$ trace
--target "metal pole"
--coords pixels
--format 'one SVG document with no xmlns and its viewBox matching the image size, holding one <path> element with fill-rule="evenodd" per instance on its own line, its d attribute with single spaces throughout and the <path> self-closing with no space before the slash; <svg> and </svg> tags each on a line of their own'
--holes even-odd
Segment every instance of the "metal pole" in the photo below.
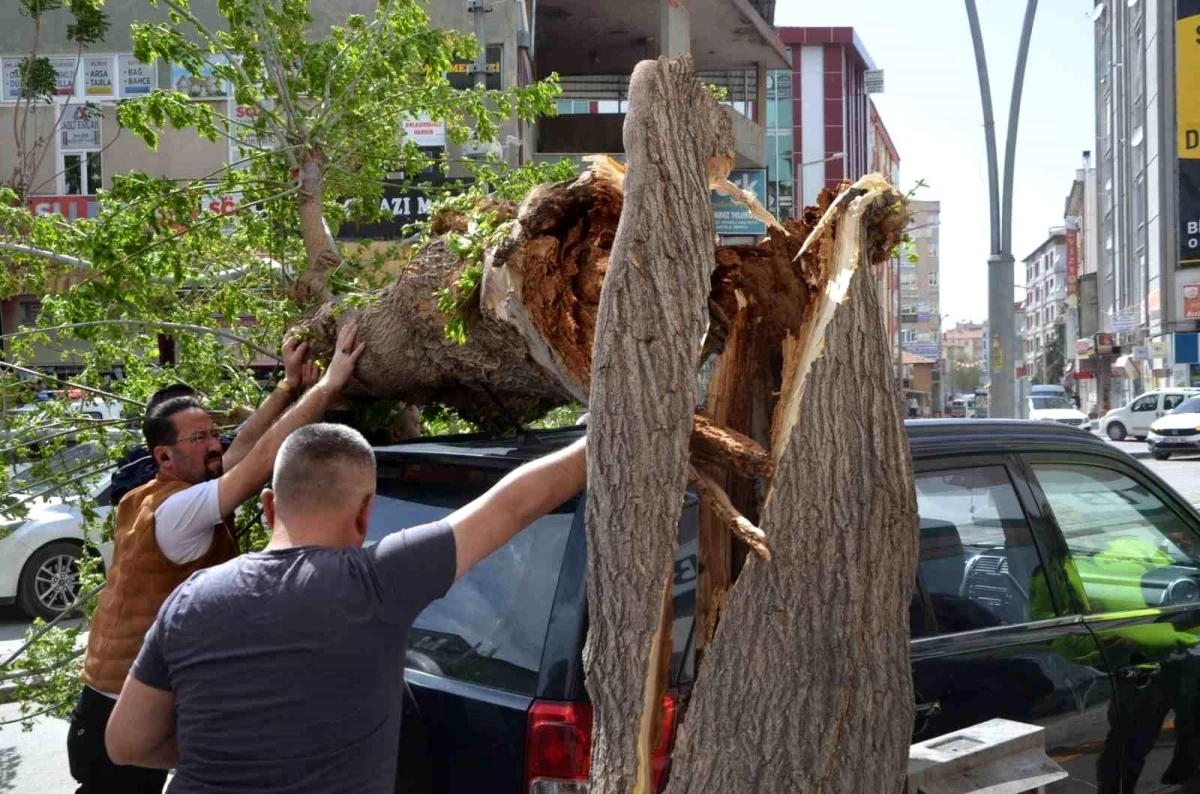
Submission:
<svg viewBox="0 0 1200 794">
<path fill-rule="evenodd" d="M 483 0 L 467 0 L 467 11 L 473 15 L 473 24 L 476 41 L 476 53 L 474 62 L 471 67 L 474 87 L 479 88 L 486 88 L 487 67 L 486 54 L 486 42 L 483 15 L 492 11 L 486 7 Z"/>
<path fill-rule="evenodd" d="M 1016 417 L 1015 382 L 1015 359 L 1016 337 L 1014 302 L 1012 291 L 1014 258 L 1011 253 L 1011 219 L 1013 171 L 1021 94 L 1028 49 L 1038 0 L 1028 0 L 1018 52 L 1008 123 L 1002 211 L 991 95 L 983 42 L 975 0 L 964 0 L 973 42 L 980 85 L 989 173 L 990 214 L 992 250 L 988 259 L 989 285 L 989 357 L 990 385 L 988 395 L 989 417 Z"/>
</svg>

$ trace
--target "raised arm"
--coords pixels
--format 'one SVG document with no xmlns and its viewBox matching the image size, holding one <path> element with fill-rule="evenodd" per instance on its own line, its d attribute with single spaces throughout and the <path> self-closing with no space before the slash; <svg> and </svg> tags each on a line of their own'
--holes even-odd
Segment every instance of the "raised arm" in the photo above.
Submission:
<svg viewBox="0 0 1200 794">
<path fill-rule="evenodd" d="M 366 344 L 357 342 L 358 321 L 350 321 L 340 330 L 334 356 L 325 374 L 292 408 L 270 426 L 240 462 L 222 476 L 218 483 L 221 515 L 228 515 L 263 488 L 270 476 L 278 449 L 289 434 L 296 429 L 319 420 L 352 375 L 354 367 Z"/>
<path fill-rule="evenodd" d="M 284 342 L 282 353 L 285 371 L 285 378 L 258 407 L 236 437 L 223 456 L 224 470 L 229 471 L 244 459 L 267 430 L 300 394 L 302 389 L 313 385 L 317 380 L 315 363 L 305 362 L 307 344 L 292 338 Z"/>
<path fill-rule="evenodd" d="M 578 493 L 584 486 L 586 478 L 586 437 L 560 451 L 524 465 L 512 472 L 484 494 L 448 517 L 455 539 L 457 559 L 456 579 L 460 577 L 476 563 L 507 542 L 522 529 Z"/>
</svg>

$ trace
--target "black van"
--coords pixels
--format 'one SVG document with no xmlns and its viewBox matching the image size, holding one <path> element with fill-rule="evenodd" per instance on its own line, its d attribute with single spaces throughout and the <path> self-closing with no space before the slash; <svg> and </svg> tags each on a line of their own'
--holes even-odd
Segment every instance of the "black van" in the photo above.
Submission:
<svg viewBox="0 0 1200 794">
<path fill-rule="evenodd" d="M 949 420 L 908 423 L 921 524 L 921 560 L 911 601 L 912 667 L 917 699 L 913 741 L 921 741 L 999 716 L 1046 727 L 1047 750 L 1071 775 L 1050 792 L 1200 792 L 1200 515 L 1148 469 L 1093 435 L 1054 423 Z M 591 721 L 581 657 L 587 627 L 583 499 L 576 498 L 540 520 L 476 567 L 417 618 L 409 636 L 405 678 L 412 694 L 404 721 L 397 792 L 582 794 L 587 791 Z M 465 437 L 426 439 L 377 449 L 380 498 L 367 541 L 401 527 L 441 518 L 477 496 L 516 466 L 572 442 L 580 430 L 557 430 L 519 441 Z M 675 566 L 671 690 L 685 693 L 693 681 L 697 502 L 686 498 Z M 665 761 L 670 730 L 658 758 Z"/>
</svg>

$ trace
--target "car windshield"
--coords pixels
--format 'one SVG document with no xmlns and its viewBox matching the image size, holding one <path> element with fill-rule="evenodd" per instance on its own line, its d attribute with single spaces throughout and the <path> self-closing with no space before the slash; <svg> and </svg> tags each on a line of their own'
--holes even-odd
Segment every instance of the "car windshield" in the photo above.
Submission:
<svg viewBox="0 0 1200 794">
<path fill-rule="evenodd" d="M 45 460 L 17 464 L 8 469 L 9 479 L 8 488 L 10 492 L 31 495 L 44 494 L 54 486 L 54 482 L 82 477 L 88 480 L 89 474 L 98 478 L 107 467 L 107 457 L 94 441 L 61 450 Z"/>
<path fill-rule="evenodd" d="M 1030 398 L 1034 409 L 1038 410 L 1057 409 L 1071 409 L 1075 408 L 1074 404 L 1065 397 L 1058 395 L 1043 395 L 1041 396 L 1034 396 Z"/>
<path fill-rule="evenodd" d="M 1200 396 L 1189 398 L 1173 409 L 1172 413 L 1177 414 L 1200 413 Z"/>
</svg>

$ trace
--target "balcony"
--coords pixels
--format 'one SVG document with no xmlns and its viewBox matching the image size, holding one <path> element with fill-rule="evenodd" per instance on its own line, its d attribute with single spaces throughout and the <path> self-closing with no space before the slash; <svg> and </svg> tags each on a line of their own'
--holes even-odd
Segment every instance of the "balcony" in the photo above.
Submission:
<svg viewBox="0 0 1200 794">
<path fill-rule="evenodd" d="M 591 75 L 569 75 L 560 78 L 562 93 L 555 104 L 559 116 L 541 119 L 538 126 L 537 159 L 554 161 L 564 156 L 580 157 L 592 153 L 623 154 L 622 128 L 628 105 L 629 76 L 621 74 L 595 74 Z M 723 106 L 733 125 L 738 168 L 761 167 L 765 162 L 765 136 L 757 120 L 759 116 L 757 71 L 749 69 L 714 72 L 703 72 L 698 76 L 701 84 L 721 86 L 728 94 Z"/>
<path fill-rule="evenodd" d="M 693 0 L 674 8 L 662 3 L 615 4 L 565 0 L 537 3 L 535 59 L 538 74 L 559 73 L 563 91 L 558 103 L 559 116 L 539 121 L 536 160 L 551 160 L 594 153 L 623 154 L 622 129 L 627 105 L 629 76 L 637 63 L 664 52 L 691 52 L 701 83 L 719 85 L 727 90 L 726 112 L 733 123 L 738 168 L 762 167 L 766 161 L 765 135 L 761 121 L 765 96 L 765 69 L 789 67 L 788 51 L 761 12 L 773 16 L 774 3 L 767 0 Z"/>
</svg>

